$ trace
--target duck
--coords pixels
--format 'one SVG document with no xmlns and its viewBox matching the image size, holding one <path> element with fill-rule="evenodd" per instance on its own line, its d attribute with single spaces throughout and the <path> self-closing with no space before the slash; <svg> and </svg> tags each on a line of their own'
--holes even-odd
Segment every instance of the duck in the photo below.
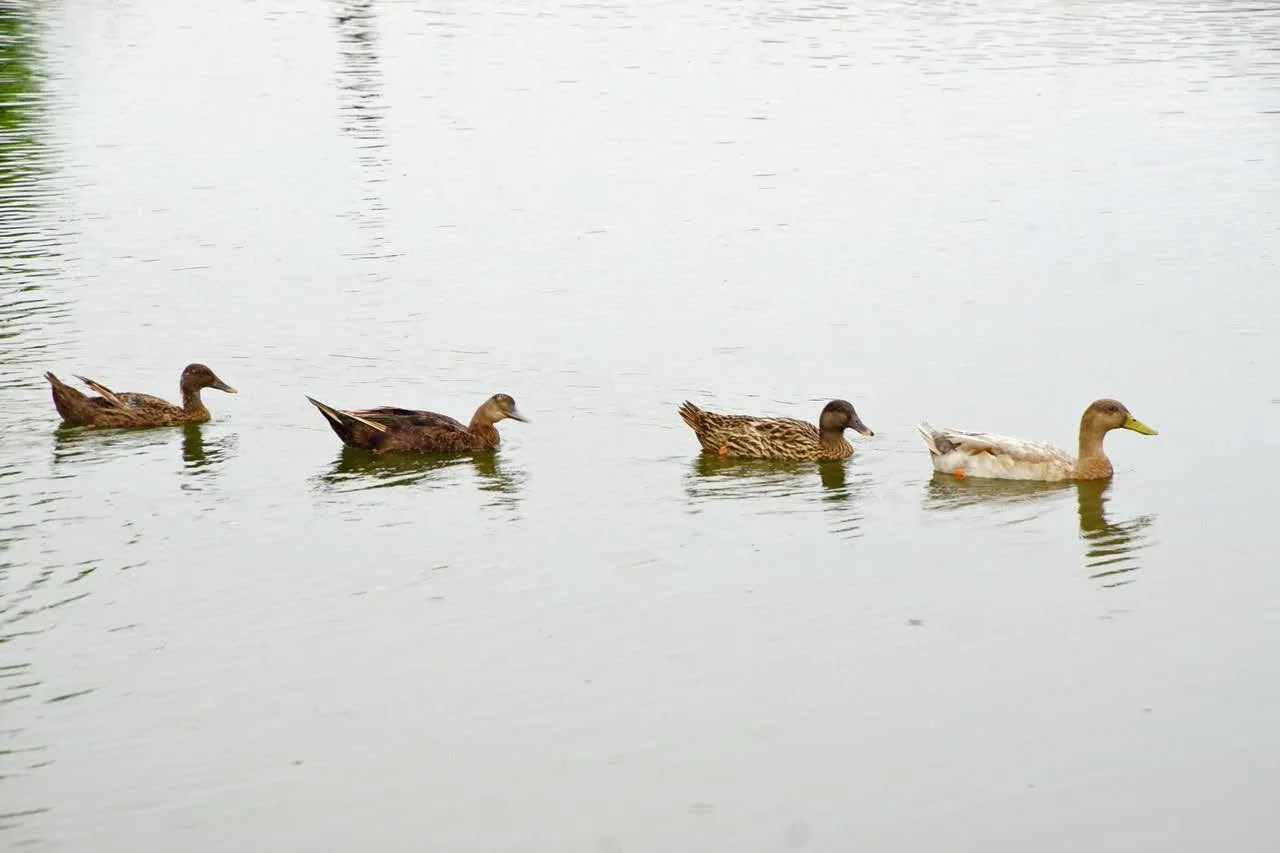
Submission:
<svg viewBox="0 0 1280 853">
<path fill-rule="evenodd" d="M 91 379 L 77 375 L 79 380 L 100 396 L 90 396 L 63 382 L 51 372 L 44 373 L 51 386 L 53 402 L 65 425 L 91 428 L 141 428 L 205 423 L 212 417 L 201 398 L 201 390 L 211 388 L 233 395 L 237 390 L 221 380 L 207 365 L 193 362 L 185 367 L 180 376 L 181 407 L 155 396 L 133 392 L 118 393 Z"/>
<path fill-rule="evenodd" d="M 1051 444 L 986 433 L 970 432 L 947 428 L 937 430 L 924 421 L 917 428 L 930 454 L 935 471 L 958 477 L 1050 481 L 1075 480 L 1100 480 L 1112 477 L 1115 469 L 1103 450 L 1103 439 L 1110 430 L 1124 429 L 1150 436 L 1158 435 L 1156 430 L 1136 419 L 1124 405 L 1115 399 L 1103 398 L 1091 402 L 1081 417 L 1078 442 L 1079 452 L 1076 456 Z"/>
<path fill-rule="evenodd" d="M 837 399 L 828 402 L 822 410 L 816 428 L 812 423 L 794 418 L 722 414 L 704 410 L 686 400 L 679 410 L 680 417 L 695 433 L 704 451 L 724 457 L 797 461 L 844 460 L 854 453 L 853 446 L 844 438 L 844 430 L 851 429 L 866 437 L 874 436 L 874 432 L 864 424 L 849 401 Z"/>
<path fill-rule="evenodd" d="M 451 417 L 433 412 L 392 407 L 352 410 L 337 409 L 308 396 L 308 400 L 319 410 L 335 433 L 346 445 L 379 453 L 404 452 L 461 452 L 491 450 L 499 445 L 500 437 L 495 425 L 505 419 L 529 422 L 518 410 L 515 401 L 510 395 L 500 393 L 492 396 L 478 407 L 467 426 Z"/>
</svg>

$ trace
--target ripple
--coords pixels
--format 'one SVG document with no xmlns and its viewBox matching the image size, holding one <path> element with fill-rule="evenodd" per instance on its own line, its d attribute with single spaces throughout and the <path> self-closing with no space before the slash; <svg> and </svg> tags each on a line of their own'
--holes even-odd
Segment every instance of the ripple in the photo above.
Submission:
<svg viewBox="0 0 1280 853">
<path fill-rule="evenodd" d="M 383 194 L 389 172 L 388 143 L 385 125 L 387 107 L 383 95 L 381 60 L 377 27 L 377 8 L 373 0 L 342 0 L 336 4 L 332 18 L 339 40 L 339 60 L 336 73 L 341 132 L 354 140 L 364 184 L 361 208 L 353 212 L 354 221 L 371 235 L 371 245 L 357 255 L 360 259 L 377 260 L 392 258 L 398 254 L 389 247 L 385 223 L 387 206 Z"/>
<path fill-rule="evenodd" d="M 186 425 L 182 431 L 181 454 L 184 478 L 180 488 L 186 492 L 213 491 L 219 484 L 227 461 L 236 455 L 240 438 L 236 433 L 225 434 L 211 440 L 205 437 L 206 425 Z"/>
<path fill-rule="evenodd" d="M 772 499 L 805 495 L 813 485 L 807 476 L 816 472 L 817 463 L 727 458 L 704 453 L 694 459 L 690 474 L 685 477 L 685 491 L 695 503 L 711 499 Z"/>
<path fill-rule="evenodd" d="M 1085 565 L 1091 579 L 1097 580 L 1105 589 L 1127 585 L 1134 580 L 1132 573 L 1141 567 L 1140 553 L 1154 543 L 1148 531 L 1156 519 L 1154 514 L 1139 515 L 1119 522 L 1109 522 L 1106 517 L 1105 508 L 1112 485 L 1111 481 L 1083 482 L 1078 484 L 1078 505 L 1080 536 L 1085 542 Z"/>
<path fill-rule="evenodd" d="M 793 45 L 797 55 L 816 67 L 851 64 L 894 65 L 907 62 L 932 75 L 968 70 L 1018 70 L 1064 66 L 1112 66 L 1211 59 L 1231 76 L 1275 76 L 1277 61 L 1262 53 L 1280 42 L 1280 9 L 1243 4 L 1209 8 L 1133 1 L 1104 4 L 1084 4 L 1068 7 L 1042 0 L 1026 0 L 987 9 L 970 3 L 940 8 L 933 4 L 893 3 L 865 7 L 826 3 L 797 4 L 777 1 L 731 11 L 733 15 L 768 33 L 765 43 L 778 46 Z M 856 41 L 861 50 L 832 50 Z M 1097 38 L 1098 31 L 1106 31 L 1107 39 Z"/>
<path fill-rule="evenodd" d="M 1147 531 L 1154 521 L 1154 515 L 1141 515 L 1115 524 L 1106 520 L 1105 507 L 1113 480 L 1052 483 L 987 479 L 959 479 L 937 472 L 926 486 L 925 508 L 937 512 L 970 513 L 972 519 L 997 526 L 1021 525 L 1044 517 L 1058 510 L 1071 492 L 1076 495 L 1080 537 L 1086 541 L 1084 564 L 1090 578 L 1101 582 L 1102 587 L 1122 586 L 1132 581 L 1131 573 L 1140 567 L 1139 553 L 1153 543 Z"/>
<path fill-rule="evenodd" d="M 0 6 L 0 330 L 0 389 L 37 388 L 43 383 L 40 372 L 31 368 L 53 348 L 55 342 L 43 334 L 50 325 L 61 325 L 69 314 L 67 306 L 51 291 L 49 277 L 61 272 L 63 248 L 68 239 L 54 210 L 61 194 L 54 167 L 55 155 L 46 141 L 49 133 L 41 51 L 37 40 L 38 26 L 30 11 Z"/>
<path fill-rule="evenodd" d="M 351 494 L 370 490 L 411 486 L 424 486 L 431 489 L 444 489 L 457 486 L 468 479 L 489 497 L 489 505 L 512 508 L 518 505 L 521 490 L 527 478 L 522 471 L 501 460 L 499 452 L 444 454 L 379 454 L 343 445 L 338 457 L 328 471 L 314 478 L 318 488 L 333 494 Z"/>
<path fill-rule="evenodd" d="M 764 514 L 779 515 L 808 512 L 819 506 L 830 514 L 834 531 L 840 536 L 848 538 L 859 536 L 862 517 L 857 498 L 867 486 L 870 476 L 864 472 L 851 473 L 848 462 L 800 462 L 726 458 L 704 453 L 696 457 L 684 479 L 684 488 L 689 500 L 689 512 L 698 514 L 705 503 L 723 500 L 746 501 Z"/>
<path fill-rule="evenodd" d="M 152 455 L 153 451 L 172 443 L 174 439 L 174 431 L 170 428 L 112 430 L 93 430 L 76 427 L 58 427 L 53 432 L 54 442 L 52 458 L 54 478 L 75 476 L 77 470 L 60 470 L 66 466 L 80 467 L 89 466 L 116 465 L 122 458 Z"/>
<path fill-rule="evenodd" d="M 1049 482 L 971 478 L 959 479 L 953 476 L 936 472 L 926 484 L 924 505 L 927 510 L 942 512 L 961 512 L 979 509 L 983 518 L 997 525 L 1017 525 L 1031 522 L 1056 509 L 1072 488 L 1072 482 Z M 996 507 L 1005 511 L 993 517 L 991 511 Z"/>
<path fill-rule="evenodd" d="M 64 564 L 50 553 L 48 522 L 50 511 L 62 497 L 59 486 L 45 477 L 44 441 L 32 441 L 33 432 L 57 422 L 51 407 L 31 405 L 46 389 L 41 366 L 65 338 L 70 310 L 57 292 L 55 276 L 64 271 L 68 238 L 64 227 L 55 151 L 51 146 L 45 58 L 41 45 L 40 4 L 1 4 L 0 9 L 0 391 L 6 399 L 6 424 L 0 435 L 0 586 L 0 642 L 6 660 L 0 671 L 0 698 L 8 721 L 34 718 L 32 704 L 80 691 L 83 686 L 49 685 L 30 658 L 29 641 L 48 630 L 43 615 L 83 599 L 88 593 L 82 590 L 70 593 L 61 587 L 86 575 L 82 565 Z M 0 780 L 30 773 L 46 763 L 29 758 L 46 750 L 31 729 L 13 722 L 0 755 Z M 25 819 L 48 811 L 39 803 L 21 802 L 10 792 L 5 812 L 0 815 L 0 832 L 23 827 Z"/>
<path fill-rule="evenodd" d="M 844 538 L 856 538 L 861 536 L 861 524 L 863 516 L 858 499 L 871 485 L 871 477 L 869 473 L 842 462 L 818 462 L 820 476 L 824 491 L 821 496 L 824 509 L 830 516 L 833 532 Z"/>
</svg>

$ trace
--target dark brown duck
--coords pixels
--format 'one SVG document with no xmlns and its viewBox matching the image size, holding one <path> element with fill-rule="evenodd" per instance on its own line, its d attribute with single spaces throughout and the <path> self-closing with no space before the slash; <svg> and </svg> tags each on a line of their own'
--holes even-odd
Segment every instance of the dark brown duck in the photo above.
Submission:
<svg viewBox="0 0 1280 853">
<path fill-rule="evenodd" d="M 308 400 L 321 412 L 332 429 L 345 444 L 379 453 L 400 452 L 460 452 L 492 449 L 500 444 L 500 436 L 494 424 L 506 418 L 527 422 L 517 409 L 513 398 L 505 394 L 496 394 L 484 402 L 476 411 L 469 424 L 465 425 L 453 418 L 433 412 L 390 407 L 384 407 L 362 410 L 339 410 L 307 396 Z"/>
<path fill-rule="evenodd" d="M 228 393 L 236 393 L 235 389 L 218 378 L 210 368 L 194 362 L 184 369 L 179 380 L 183 404 L 179 407 L 152 395 L 130 392 L 117 393 L 95 381 L 82 376 L 76 377 L 101 396 L 89 396 L 63 382 L 49 371 L 44 376 L 50 382 L 54 404 L 66 425 L 93 428 L 136 428 L 181 425 L 208 422 L 210 415 L 201 398 L 203 388 L 212 388 Z"/>
</svg>

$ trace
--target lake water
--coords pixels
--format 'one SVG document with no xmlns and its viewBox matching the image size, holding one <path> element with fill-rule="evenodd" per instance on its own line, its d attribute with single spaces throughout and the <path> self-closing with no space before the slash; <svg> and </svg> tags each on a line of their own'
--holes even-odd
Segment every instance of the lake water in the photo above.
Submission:
<svg viewBox="0 0 1280 853">
<path fill-rule="evenodd" d="M 1231 0 L 846 4 L 775 0 L 552 4 L 476 2 L 9 2 L 0 14 L 0 849 L 35 851 L 439 850 L 444 851 L 1272 851 L 1280 847 L 1280 626 L 1275 524 L 1280 458 L 1280 8 Z M 934 479 L 916 420 L 1073 444 L 1080 411 L 1095 397 L 1116 396 L 1160 435 L 1112 434 L 1113 482 L 1076 488 Z M 399 404 L 465 417 L 498 391 L 513 395 L 531 423 L 502 423 L 503 447 L 491 456 L 380 463 L 344 450 L 303 394 L 345 407 Z M 814 419 L 830 397 L 849 398 L 875 433 L 844 466 L 732 464 L 701 457 L 677 405 Z M 240 394 L 206 393 L 214 420 L 203 427 L 118 433 L 59 431 L 43 371 L 176 398 L 179 371 L 205 361 Z"/>
</svg>

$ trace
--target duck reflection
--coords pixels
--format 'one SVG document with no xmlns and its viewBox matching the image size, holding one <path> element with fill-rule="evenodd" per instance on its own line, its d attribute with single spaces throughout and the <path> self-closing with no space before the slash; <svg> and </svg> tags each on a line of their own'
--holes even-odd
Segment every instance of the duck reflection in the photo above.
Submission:
<svg viewBox="0 0 1280 853">
<path fill-rule="evenodd" d="M 54 432 L 53 465 L 103 463 L 142 454 L 156 448 L 169 447 L 175 442 L 175 429 L 169 428 L 113 430 L 93 430 L 74 427 L 60 427 Z M 210 442 L 205 439 L 204 425 L 188 424 L 180 429 L 180 448 L 183 474 L 201 479 L 185 482 L 182 487 L 186 489 L 196 488 L 201 480 L 207 482 L 234 450 L 236 437 L 230 433 Z"/>
<path fill-rule="evenodd" d="M 90 463 L 107 461 L 165 445 L 173 440 L 173 429 L 100 430 L 60 426 L 54 431 L 53 464 Z"/>
<path fill-rule="evenodd" d="M 1091 572 L 1089 576 L 1108 588 L 1126 585 L 1134 581 L 1131 573 L 1140 568 L 1138 552 L 1152 544 L 1147 530 L 1154 522 L 1155 516 L 1150 514 L 1141 515 L 1119 522 L 1111 523 L 1106 519 L 1105 506 L 1109 499 L 1107 495 L 1111 488 L 1111 481 L 1083 481 L 1077 484 L 1080 534 L 1085 543 L 1085 566 Z"/>
<path fill-rule="evenodd" d="M 953 511 L 983 506 L 988 507 L 999 506 L 1032 508 L 1051 505 L 1055 497 L 1062 498 L 1071 490 L 1071 481 L 1053 482 L 990 479 L 960 479 L 947 474 L 935 473 L 926 485 L 925 505 L 928 510 Z"/>
<path fill-rule="evenodd" d="M 332 491 L 343 492 L 412 485 L 425 483 L 441 487 L 455 482 L 458 475 L 465 471 L 473 472 L 480 490 L 494 494 L 498 504 L 515 504 L 526 479 L 525 475 L 500 459 L 500 454 L 492 451 L 449 454 L 379 454 L 343 445 L 338 458 L 327 472 L 318 478 L 322 486 Z"/>
<path fill-rule="evenodd" d="M 760 498 L 783 497 L 801 494 L 807 491 L 806 475 L 814 471 L 816 463 L 724 457 L 708 454 L 699 454 L 695 459 L 691 472 L 685 479 L 685 493 L 695 502 L 718 498 Z"/>
<path fill-rule="evenodd" d="M 197 425 L 188 425 L 184 427 L 183 444 L 183 459 L 188 469 L 198 469 L 204 467 L 208 462 L 201 428 Z"/>
<path fill-rule="evenodd" d="M 849 493 L 847 482 L 846 466 L 841 461 L 825 461 L 817 463 L 822 486 L 827 490 L 826 499 L 830 501 L 840 501 L 847 500 Z"/>
<path fill-rule="evenodd" d="M 862 519 L 858 497 L 866 488 L 869 476 L 865 471 L 850 472 L 850 466 L 838 461 L 817 462 L 823 490 L 823 505 L 832 515 L 833 527 L 838 536 L 853 538 L 861 535 L 860 527 Z"/>
<path fill-rule="evenodd" d="M 182 455 L 184 466 L 184 473 L 190 477 L 199 478 L 184 485 L 185 490 L 197 488 L 199 483 L 206 482 L 219 471 L 222 464 L 230 455 L 235 446 L 235 435 L 225 435 L 213 441 L 206 441 L 203 425 L 192 425 L 183 426 Z"/>
<path fill-rule="evenodd" d="M 500 463 L 499 454 L 494 452 L 471 454 L 472 465 L 478 478 L 479 489 L 491 494 L 495 504 L 504 506 L 513 507 L 517 505 L 521 489 L 526 478 L 525 472 Z"/>
<path fill-rule="evenodd" d="M 705 503 L 716 499 L 759 501 L 767 513 L 784 513 L 797 511 L 796 500 L 819 502 L 833 514 L 835 531 L 842 536 L 858 536 L 862 516 L 856 498 L 865 488 L 867 474 L 850 472 L 844 461 L 804 462 L 733 458 L 699 453 L 685 478 L 684 489 L 690 500 L 690 512 L 699 512 Z M 814 472 L 823 490 L 819 493 L 814 490 Z"/>
<path fill-rule="evenodd" d="M 981 508 L 988 511 L 1001 508 L 1024 511 L 995 514 L 993 523 L 1002 526 L 1032 521 L 1057 508 L 1073 490 L 1077 500 L 1080 537 L 1085 541 L 1085 566 L 1090 578 L 1101 582 L 1104 587 L 1122 586 L 1132 581 L 1131 573 L 1140 567 L 1137 553 L 1151 544 L 1145 531 L 1154 522 L 1154 516 L 1142 515 L 1117 523 L 1107 521 L 1105 507 L 1112 480 L 1072 481 L 1054 483 L 989 479 L 961 479 L 938 473 L 926 485 L 925 507 L 932 510 L 953 511 Z"/>
</svg>

